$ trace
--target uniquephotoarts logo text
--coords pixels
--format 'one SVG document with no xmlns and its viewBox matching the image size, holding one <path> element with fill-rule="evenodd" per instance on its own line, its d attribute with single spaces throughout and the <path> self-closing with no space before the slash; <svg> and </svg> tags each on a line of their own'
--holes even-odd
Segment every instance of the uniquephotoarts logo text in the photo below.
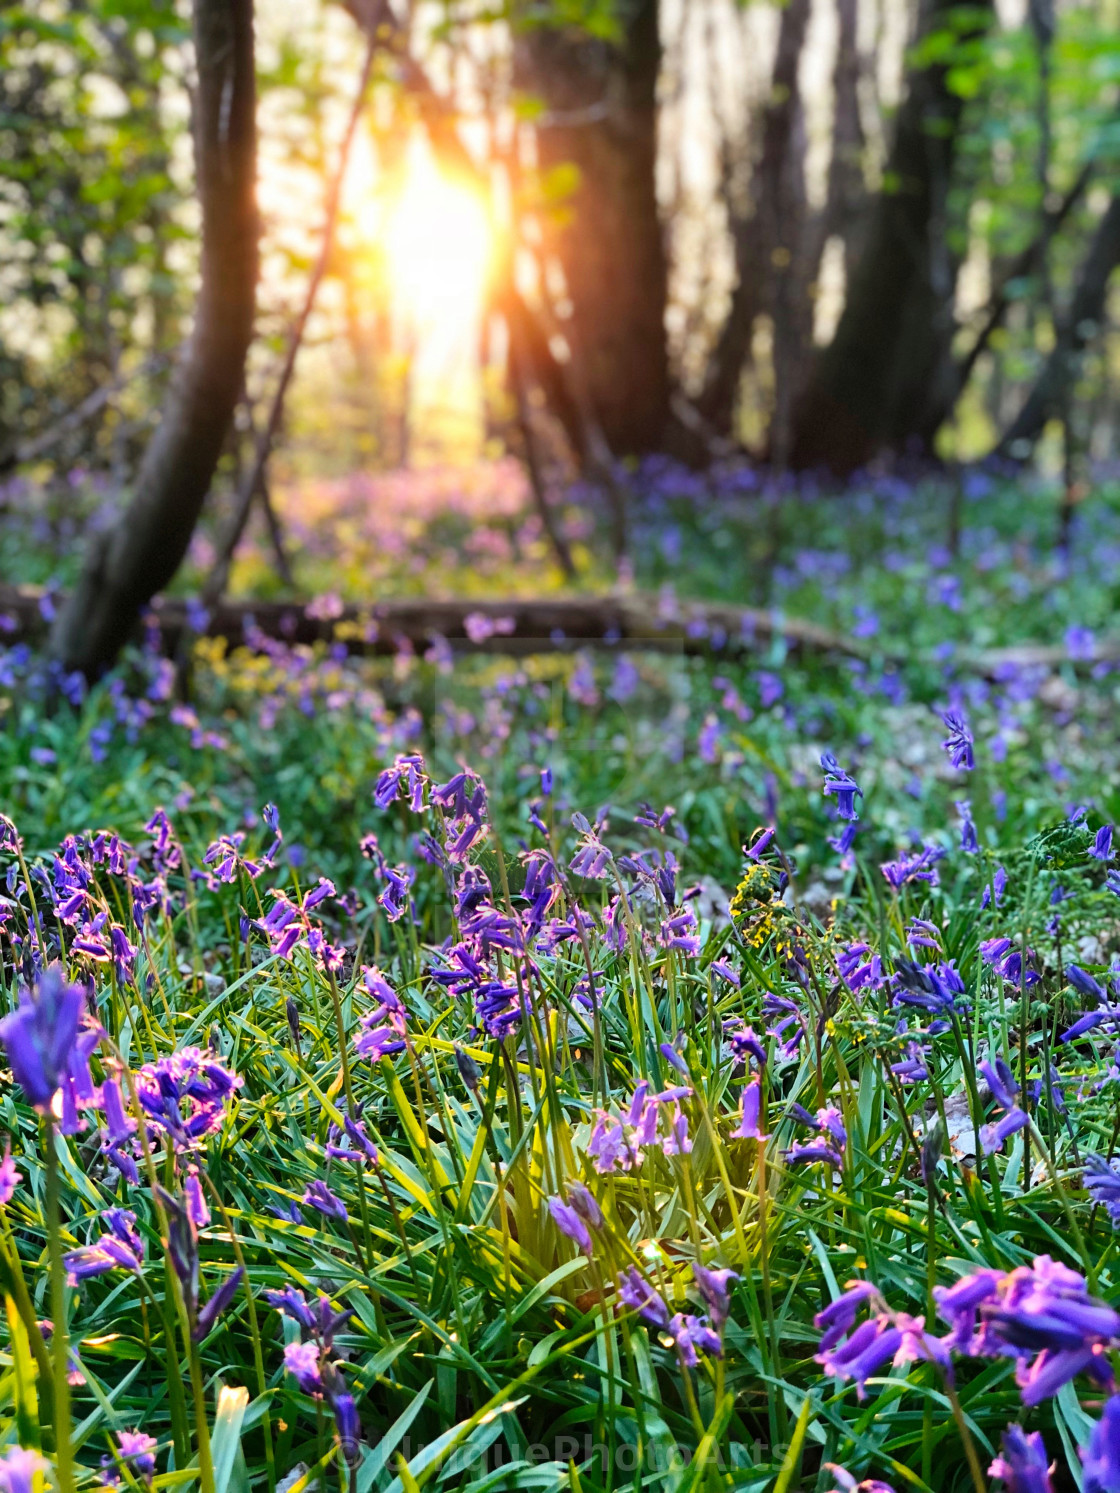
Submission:
<svg viewBox="0 0 1120 1493">
<path fill-rule="evenodd" d="M 555 1463 L 565 1468 L 572 1462 L 582 1471 L 633 1473 L 640 1468 L 648 1473 L 690 1466 L 698 1454 L 695 1447 L 661 1438 L 647 1438 L 641 1445 L 620 1439 L 609 1445 L 589 1434 L 561 1434 L 547 1442 L 531 1442 L 514 1453 L 501 1438 L 485 1446 L 466 1445 L 425 1456 L 426 1445 L 417 1445 L 406 1435 L 397 1452 L 407 1464 L 418 1458 L 427 1472 L 430 1467 L 445 1476 L 468 1471 L 487 1473 L 506 1467 Z M 704 1454 L 704 1465 L 717 1470 L 739 1470 L 771 1462 L 770 1448 L 757 1438 L 753 1443 L 734 1442 L 727 1449 L 709 1445 Z"/>
</svg>

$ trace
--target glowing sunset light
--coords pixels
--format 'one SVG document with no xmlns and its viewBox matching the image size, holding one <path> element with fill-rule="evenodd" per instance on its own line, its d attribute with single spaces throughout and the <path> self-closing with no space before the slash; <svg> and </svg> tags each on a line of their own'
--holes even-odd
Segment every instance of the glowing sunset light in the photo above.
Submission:
<svg viewBox="0 0 1120 1493">
<path fill-rule="evenodd" d="M 488 205 L 474 185 L 453 178 L 442 172 L 423 135 L 417 132 L 390 172 L 381 167 L 367 143 L 358 138 L 347 179 L 343 205 L 359 257 L 379 266 L 397 349 L 407 359 L 409 418 L 415 429 L 425 429 L 425 443 L 445 453 L 450 449 L 469 459 L 483 439 L 483 403 L 478 351 L 496 253 L 496 232 Z"/>
<path fill-rule="evenodd" d="M 467 323 L 476 325 L 482 311 L 493 251 L 493 229 L 486 207 L 476 192 L 442 174 L 427 150 L 418 145 L 411 149 L 400 190 L 386 203 L 385 244 L 394 299 L 420 332 L 450 322 L 461 328 Z"/>
</svg>

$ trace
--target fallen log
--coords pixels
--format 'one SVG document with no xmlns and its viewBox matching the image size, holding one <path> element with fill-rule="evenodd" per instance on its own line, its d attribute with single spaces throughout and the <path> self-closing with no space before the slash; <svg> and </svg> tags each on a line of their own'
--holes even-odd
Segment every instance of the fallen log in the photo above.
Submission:
<svg viewBox="0 0 1120 1493">
<path fill-rule="evenodd" d="M 207 610 L 195 599 L 159 598 L 148 614 L 147 625 L 158 632 L 163 652 L 176 657 L 192 637 L 224 638 L 229 647 L 264 651 L 272 641 L 289 645 L 342 644 L 348 653 L 389 656 L 410 648 L 420 654 L 436 644 L 459 656 L 493 653 L 516 655 L 594 647 L 652 650 L 691 656 L 730 656 L 763 650 L 778 641 L 791 654 L 836 655 L 884 665 L 935 664 L 934 659 L 872 639 L 857 639 L 811 621 L 751 607 L 668 599 L 640 593 L 531 598 L 465 599 L 402 598 L 365 606 L 347 605 L 328 597 L 305 604 L 293 602 L 222 602 Z M 983 650 L 961 650 L 952 660 L 961 671 L 998 678 L 1009 669 L 1056 669 L 1067 663 L 1080 668 L 1120 660 L 1120 638 L 1102 638 L 1083 656 L 1072 658 L 1067 645 L 1026 643 Z M 65 599 L 37 587 L 0 585 L 0 642 L 35 641 L 46 636 L 51 614 Z"/>
<path fill-rule="evenodd" d="M 361 607 L 322 598 L 307 605 L 288 602 L 221 602 L 205 611 L 196 600 L 160 598 L 148 614 L 148 626 L 158 629 L 163 650 L 175 655 L 189 634 L 224 638 L 230 646 L 260 649 L 267 639 L 297 645 L 339 641 L 349 652 L 389 655 L 409 646 L 418 651 L 444 644 L 457 654 L 497 652 L 519 654 L 595 645 L 655 649 L 692 655 L 752 651 L 782 639 L 789 650 L 901 661 L 902 655 L 811 622 L 756 608 L 666 600 L 644 593 L 535 598 L 465 599 L 403 598 Z M 0 640 L 35 640 L 48 631 L 47 617 L 64 599 L 35 587 L 0 585 Z"/>
</svg>

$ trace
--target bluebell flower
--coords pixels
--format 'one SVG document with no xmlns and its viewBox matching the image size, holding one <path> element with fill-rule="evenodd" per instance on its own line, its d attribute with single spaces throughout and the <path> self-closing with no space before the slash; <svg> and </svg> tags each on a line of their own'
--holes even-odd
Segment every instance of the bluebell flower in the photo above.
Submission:
<svg viewBox="0 0 1120 1493">
<path fill-rule="evenodd" d="M 935 924 L 916 917 L 911 919 L 906 929 L 906 940 L 911 949 L 922 948 L 927 948 L 940 952 L 941 947 L 939 934 Z"/>
<path fill-rule="evenodd" d="M 994 1063 L 983 1061 L 978 1064 L 978 1070 L 988 1086 L 996 1103 L 1007 1112 L 997 1122 L 981 1127 L 979 1134 L 982 1148 L 985 1154 L 990 1154 L 1001 1149 L 1007 1139 L 1029 1124 L 1029 1117 L 1017 1104 L 1018 1085 L 1007 1063 L 997 1056 Z"/>
<path fill-rule="evenodd" d="M 981 909 L 987 909 L 992 903 L 992 894 L 994 890 L 994 904 L 998 907 L 1001 902 L 1007 883 L 1007 874 L 1000 864 L 995 871 L 990 885 L 985 886 L 981 900 Z"/>
<path fill-rule="evenodd" d="M 123 1209 L 116 1208 L 103 1211 L 102 1218 L 110 1230 L 95 1242 L 67 1253 L 63 1259 L 69 1285 L 73 1286 L 82 1280 L 120 1268 L 138 1275 L 141 1273 L 145 1252 L 144 1242 L 135 1226 L 136 1222 L 135 1214 Z"/>
<path fill-rule="evenodd" d="M 1095 649 L 1095 636 L 1092 630 L 1086 627 L 1078 625 L 1071 625 L 1065 632 L 1065 641 L 1068 657 L 1074 661 L 1088 661 L 1094 657 Z"/>
<path fill-rule="evenodd" d="M 761 1131 L 760 1113 L 761 1101 L 761 1082 L 756 1079 L 744 1087 L 741 1099 L 741 1112 L 739 1126 L 731 1132 L 732 1138 L 747 1138 L 762 1142 L 770 1138 Z"/>
<path fill-rule="evenodd" d="M 577 1181 L 570 1184 L 568 1194 L 569 1203 L 575 1211 L 591 1228 L 598 1229 L 603 1227 L 604 1217 L 597 1201 L 591 1191 L 582 1183 Z"/>
<path fill-rule="evenodd" d="M 689 1077 L 688 1066 L 682 1055 L 669 1043 L 660 1044 L 660 1053 L 667 1063 L 684 1077 Z"/>
<path fill-rule="evenodd" d="M 423 807 L 423 793 L 427 778 L 425 774 L 423 758 L 417 754 L 398 755 L 392 767 L 385 769 L 378 778 L 374 792 L 374 801 L 377 808 L 385 809 L 398 798 L 406 800 L 413 812 L 420 812 Z"/>
<path fill-rule="evenodd" d="M 836 1481 L 836 1487 L 830 1490 L 829 1493 L 896 1493 L 892 1486 L 879 1479 L 865 1479 L 859 1480 L 838 1464 L 826 1463 L 824 1465 Z"/>
<path fill-rule="evenodd" d="M 766 1049 L 751 1026 L 743 1026 L 737 1017 L 724 1023 L 724 1030 L 733 1053 L 742 1062 L 752 1057 L 760 1067 L 765 1067 L 767 1063 Z"/>
<path fill-rule="evenodd" d="M 1007 1493 L 1053 1493 L 1051 1478 L 1053 1465 L 1048 1462 L 1043 1438 L 1039 1432 L 1027 1434 L 1019 1424 L 1012 1424 L 1007 1427 L 1001 1439 L 1001 1454 L 996 1457 L 989 1468 L 989 1476 L 1003 1481 Z"/>
<path fill-rule="evenodd" d="M 1084 1174 L 1084 1185 L 1094 1203 L 1103 1206 L 1106 1210 L 1114 1228 L 1120 1230 L 1120 1175 L 1115 1164 L 1096 1154 L 1089 1154 L 1086 1158 Z"/>
<path fill-rule="evenodd" d="M 11 1153 L 11 1143 L 9 1139 L 5 1146 L 4 1154 L 0 1164 L 0 1207 L 7 1205 L 12 1199 L 21 1179 L 21 1175 L 16 1166 Z"/>
<path fill-rule="evenodd" d="M 972 819 L 971 804 L 969 800 L 956 801 L 956 809 L 961 819 L 960 848 L 966 853 L 973 854 L 978 852 L 979 844 L 975 825 Z"/>
<path fill-rule="evenodd" d="M 1107 1352 L 1120 1336 L 1120 1313 L 1090 1295 L 1083 1276 L 1043 1254 L 1031 1264 L 1006 1273 L 983 1267 L 950 1288 L 934 1288 L 940 1314 L 951 1323 L 950 1345 L 970 1356 L 1011 1356 L 1017 1360 L 1016 1378 L 1024 1405 L 1034 1405 L 1057 1393 L 1062 1386 L 1084 1371 L 1099 1385 L 1111 1388 L 1113 1379 Z"/>
<path fill-rule="evenodd" d="M 855 796 L 863 797 L 862 791 L 852 776 L 840 767 L 835 755 L 827 752 L 821 755 L 820 764 L 825 773 L 823 794 L 835 794 L 837 799 L 837 814 L 839 818 L 850 821 L 859 820 L 855 807 Z"/>
<path fill-rule="evenodd" d="M 969 771 L 975 767 L 973 747 L 973 739 L 966 716 L 961 710 L 948 709 L 938 712 L 949 734 L 942 744 L 950 758 L 951 764 L 955 769 Z"/>
<path fill-rule="evenodd" d="M 330 1360 L 325 1360 L 320 1367 L 324 1393 L 333 1415 L 340 1449 L 347 1467 L 353 1472 L 362 1461 L 362 1447 L 360 1439 L 360 1423 L 355 1400 L 347 1388 L 340 1369 Z"/>
<path fill-rule="evenodd" d="M 704 1320 L 691 1315 L 677 1313 L 671 1318 L 666 1330 L 676 1346 L 681 1363 L 688 1368 L 696 1367 L 698 1363 L 697 1348 L 719 1358 L 722 1354 L 722 1343 L 720 1337 Z"/>
<path fill-rule="evenodd" d="M 1088 1448 L 1080 1449 L 1084 1478 L 1082 1493 L 1116 1493 L 1120 1488 L 1120 1396 L 1114 1395 L 1104 1405 L 1101 1419 L 1094 1427 Z"/>
<path fill-rule="evenodd" d="M 269 1305 L 297 1323 L 322 1346 L 330 1347 L 333 1343 L 335 1335 L 349 1323 L 353 1315 L 348 1308 L 336 1309 L 324 1293 L 319 1294 L 313 1307 L 308 1303 L 302 1291 L 289 1285 L 279 1290 L 265 1291 L 264 1296 Z"/>
<path fill-rule="evenodd" d="M 632 1264 L 619 1279 L 619 1296 L 623 1305 L 640 1313 L 644 1320 L 663 1330 L 669 1329 L 670 1314 L 664 1300 L 642 1277 Z"/>
<path fill-rule="evenodd" d="M 877 1287 L 869 1281 L 855 1280 L 847 1283 L 844 1293 L 814 1316 L 814 1326 L 823 1334 L 819 1346 L 818 1352 L 824 1352 L 833 1347 L 854 1326 L 857 1316 L 864 1305 L 874 1303 L 881 1306 L 882 1299 Z"/>
<path fill-rule="evenodd" d="M 288 1343 L 284 1349 L 284 1360 L 285 1368 L 295 1379 L 302 1392 L 313 1396 L 322 1396 L 323 1386 L 320 1368 L 320 1350 L 314 1342 Z"/>
<path fill-rule="evenodd" d="M 913 961 L 898 959 L 893 980 L 895 989 L 892 1002 L 896 1005 L 916 1006 L 939 1019 L 928 1028 L 930 1035 L 946 1029 L 953 1016 L 962 1014 L 968 1007 L 957 998 L 964 993 L 963 982 L 951 962 L 919 965 Z"/>
<path fill-rule="evenodd" d="M 228 1103 L 243 1081 L 209 1051 L 192 1046 L 142 1067 L 136 1074 L 137 1096 L 148 1120 L 168 1136 L 177 1150 L 188 1149 L 222 1128 Z"/>
<path fill-rule="evenodd" d="M 826 837 L 826 842 L 833 851 L 843 857 L 847 857 L 854 843 L 857 832 L 857 826 L 853 821 L 845 824 L 839 835 Z"/>
<path fill-rule="evenodd" d="M 317 1179 L 310 1183 L 303 1196 L 303 1203 L 326 1216 L 341 1222 L 347 1222 L 348 1212 L 343 1202 L 321 1180 Z"/>
<path fill-rule="evenodd" d="M 204 1339 L 233 1298 L 244 1276 L 243 1268 L 238 1266 L 205 1303 L 200 1305 L 200 1265 L 198 1249 L 198 1229 L 185 1199 L 173 1196 L 158 1187 L 158 1195 L 167 1216 L 168 1236 L 165 1242 L 167 1253 L 181 1289 L 192 1340 L 197 1343 Z"/>
<path fill-rule="evenodd" d="M 590 1258 L 593 1252 L 592 1240 L 586 1223 L 574 1208 L 559 1197 L 551 1197 L 547 1200 L 549 1212 L 558 1229 L 575 1243 Z"/>
<path fill-rule="evenodd" d="M 698 1290 L 708 1308 L 710 1318 L 715 1331 L 721 1332 L 730 1312 L 730 1296 L 734 1283 L 741 1278 L 736 1272 L 728 1268 L 711 1268 L 694 1261 L 692 1268 Z"/>
<path fill-rule="evenodd" d="M 818 1352 L 816 1359 L 826 1373 L 838 1378 L 854 1380 L 860 1400 L 866 1397 L 866 1381 L 890 1364 L 901 1364 L 917 1358 L 947 1364 L 947 1352 L 941 1340 L 927 1336 L 924 1330 L 924 1318 L 882 1312 L 864 1322 L 846 1339 Z"/>
<path fill-rule="evenodd" d="M 30 1104 L 41 1113 L 49 1114 L 53 1100 L 73 1062 L 84 1008 L 84 996 L 81 987 L 67 982 L 61 965 L 53 964 L 45 969 L 34 987 L 21 989 L 17 1009 L 0 1020 L 0 1037 L 14 1076 Z"/>
<path fill-rule="evenodd" d="M 750 845 L 743 847 L 744 856 L 748 859 L 756 861 L 764 854 L 775 836 L 776 830 L 774 826 L 770 826 L 755 832 L 756 836 Z"/>
<path fill-rule="evenodd" d="M 880 869 L 889 886 L 897 890 L 914 883 L 923 882 L 933 886 L 938 884 L 937 862 L 944 858 L 946 852 L 941 846 L 927 844 L 917 855 L 882 864 Z"/>
<path fill-rule="evenodd" d="M 1113 826 L 1105 823 L 1096 833 L 1093 844 L 1088 851 L 1090 856 L 1103 862 L 1107 862 L 1113 859 L 1112 841 L 1113 837 Z"/>
<path fill-rule="evenodd" d="M 713 959 L 709 967 L 712 973 L 725 980 L 735 988 L 739 990 L 741 983 L 740 976 L 726 960 L 720 959 Z"/>
<path fill-rule="evenodd" d="M 135 1477 L 149 1486 L 156 1470 L 156 1451 L 159 1444 L 155 1438 L 141 1431 L 123 1430 L 117 1433 L 117 1455 L 121 1463 L 126 1464 Z M 101 1458 L 106 1480 L 115 1484 L 119 1482 L 119 1475 L 114 1458 L 108 1456 Z"/>
<path fill-rule="evenodd" d="M 50 1469 L 50 1463 L 36 1451 L 11 1445 L 0 1458 L 0 1493 L 33 1493 L 38 1474 L 46 1474 Z"/>
<path fill-rule="evenodd" d="M 926 1059 L 928 1049 L 923 1048 L 921 1044 L 915 1041 L 907 1043 L 906 1057 L 890 1065 L 891 1072 L 896 1075 L 901 1083 L 908 1084 L 924 1081 L 930 1075 Z"/>
<path fill-rule="evenodd" d="M 1101 1003 L 1095 1010 L 1084 1013 L 1077 1021 L 1060 1036 L 1060 1041 L 1064 1043 L 1075 1041 L 1088 1032 L 1104 1024 L 1115 1026 L 1120 1019 L 1120 1012 L 1114 1007 L 1106 990 L 1087 972 L 1077 965 L 1069 965 L 1066 970 L 1067 980 L 1080 995 L 1089 999 L 1096 999 Z"/>
<path fill-rule="evenodd" d="M 837 957 L 837 966 L 841 977 L 853 992 L 863 988 L 877 989 L 884 983 L 880 956 L 872 951 L 871 946 L 864 942 L 855 942 L 840 952 Z"/>
</svg>

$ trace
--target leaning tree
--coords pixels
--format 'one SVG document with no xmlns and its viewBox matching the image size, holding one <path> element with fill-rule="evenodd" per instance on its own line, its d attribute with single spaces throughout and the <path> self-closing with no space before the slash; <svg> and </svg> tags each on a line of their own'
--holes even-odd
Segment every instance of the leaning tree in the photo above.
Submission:
<svg viewBox="0 0 1120 1493">
<path fill-rule="evenodd" d="M 110 665 L 133 630 L 144 607 L 171 580 L 184 557 L 213 478 L 243 383 L 245 361 L 253 330 L 258 269 L 258 215 L 256 201 L 256 99 L 252 0 L 194 0 L 192 17 L 196 68 L 192 122 L 197 189 L 201 212 L 201 263 L 193 326 L 135 481 L 132 497 L 114 525 L 91 540 L 79 582 L 58 616 L 51 641 L 53 655 L 64 667 L 94 677 Z"/>
</svg>

